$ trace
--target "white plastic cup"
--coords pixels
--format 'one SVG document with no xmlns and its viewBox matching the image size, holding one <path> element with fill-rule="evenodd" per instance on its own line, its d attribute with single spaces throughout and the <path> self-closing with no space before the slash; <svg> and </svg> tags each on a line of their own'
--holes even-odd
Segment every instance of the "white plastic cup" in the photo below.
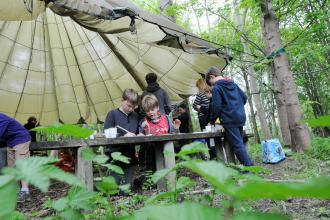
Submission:
<svg viewBox="0 0 330 220">
<path fill-rule="evenodd" d="M 116 138 L 117 136 L 117 128 L 109 128 L 104 130 L 105 133 L 105 137 L 108 138 Z"/>
<path fill-rule="evenodd" d="M 215 131 L 222 131 L 223 130 L 223 126 L 221 125 L 215 125 Z"/>
<path fill-rule="evenodd" d="M 205 126 L 206 133 L 207 132 L 211 132 L 212 130 L 212 129 L 211 125 L 209 125 Z"/>
</svg>

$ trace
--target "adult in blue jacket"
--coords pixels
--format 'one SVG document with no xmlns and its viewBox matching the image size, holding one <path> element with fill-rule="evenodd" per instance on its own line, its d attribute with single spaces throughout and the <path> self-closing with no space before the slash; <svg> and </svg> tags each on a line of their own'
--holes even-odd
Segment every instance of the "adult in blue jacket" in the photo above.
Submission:
<svg viewBox="0 0 330 220">
<path fill-rule="evenodd" d="M 206 72 L 205 77 L 206 81 L 209 85 L 213 86 L 212 91 L 212 101 L 211 114 L 210 118 L 211 124 L 214 124 L 217 118 L 220 118 L 222 124 L 225 130 L 226 136 L 230 144 L 233 149 L 236 156 L 240 162 L 245 166 L 252 166 L 253 164 L 248 154 L 245 146 L 243 140 L 243 127 L 246 121 L 246 118 L 244 106 L 248 98 L 235 82 L 231 79 L 223 76 L 219 69 L 212 67 Z"/>
<path fill-rule="evenodd" d="M 6 143 L 7 149 L 7 158 L 8 166 L 13 167 L 15 164 L 17 159 L 24 159 L 30 157 L 29 147 L 31 139 L 29 132 L 16 120 L 0 112 L 0 138 Z M 23 202 L 29 198 L 29 190 L 27 182 L 21 180 L 21 190 L 19 194 L 18 202 Z"/>
</svg>

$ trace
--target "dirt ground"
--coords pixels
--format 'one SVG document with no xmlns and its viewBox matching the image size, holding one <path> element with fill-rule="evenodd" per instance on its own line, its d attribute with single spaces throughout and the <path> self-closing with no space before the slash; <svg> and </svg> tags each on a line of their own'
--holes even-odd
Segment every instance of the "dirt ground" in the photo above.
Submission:
<svg viewBox="0 0 330 220">
<path fill-rule="evenodd" d="M 322 219 L 320 220 L 330 219 L 330 200 L 302 199 L 290 199 L 286 201 L 281 201 L 263 200 L 249 204 L 254 210 L 258 210 L 262 212 L 277 212 L 288 215 L 292 219 L 299 220 Z M 273 165 L 261 163 L 261 159 L 257 157 L 254 158 L 255 164 L 271 170 L 271 174 L 265 175 L 265 178 L 276 180 L 293 180 L 305 179 L 312 176 L 326 175 L 330 177 L 330 163 L 328 162 L 311 159 L 305 160 L 303 156 L 301 157 L 290 157 L 278 164 Z M 57 182 L 53 182 L 50 187 L 49 191 L 47 193 L 43 193 L 36 189 L 32 188 L 31 193 L 31 202 L 22 204 L 18 204 L 18 210 L 24 213 L 29 219 L 39 219 L 53 214 L 52 210 L 43 208 L 43 204 L 49 199 L 56 199 L 66 195 L 69 188 L 69 186 L 63 183 Z M 145 184 L 146 180 L 145 179 L 141 181 L 137 181 L 136 191 L 130 196 L 117 196 L 112 198 L 112 202 L 120 207 L 125 203 L 125 207 L 129 209 L 136 209 L 142 206 L 144 198 L 148 198 L 152 195 L 156 194 L 157 190 L 153 187 Z M 210 188 L 208 184 L 199 177 L 191 173 L 187 172 L 182 174 L 188 176 L 196 182 L 196 185 L 190 190 L 195 191 L 204 190 Z M 200 195 L 194 195 L 196 198 L 200 198 L 197 201 L 203 202 Z M 219 196 L 217 203 L 220 204 L 223 197 Z M 141 188 L 144 182 L 144 186 L 143 191 Z M 204 197 L 207 197 L 207 193 L 204 193 Z"/>
</svg>

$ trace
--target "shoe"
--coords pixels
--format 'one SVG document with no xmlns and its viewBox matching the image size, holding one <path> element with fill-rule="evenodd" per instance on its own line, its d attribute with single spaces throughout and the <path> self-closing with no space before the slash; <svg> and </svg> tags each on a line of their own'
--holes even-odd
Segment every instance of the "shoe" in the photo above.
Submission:
<svg viewBox="0 0 330 220">
<path fill-rule="evenodd" d="M 22 203 L 26 201 L 30 201 L 30 194 L 29 192 L 21 191 L 20 191 L 18 195 L 17 201 L 18 203 Z"/>
</svg>

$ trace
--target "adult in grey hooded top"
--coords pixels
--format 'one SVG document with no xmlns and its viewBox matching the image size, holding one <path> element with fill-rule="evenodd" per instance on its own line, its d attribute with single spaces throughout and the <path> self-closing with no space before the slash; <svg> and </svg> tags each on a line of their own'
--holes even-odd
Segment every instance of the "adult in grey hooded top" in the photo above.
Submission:
<svg viewBox="0 0 330 220">
<path fill-rule="evenodd" d="M 162 89 L 156 81 L 157 81 L 157 75 L 154 73 L 148 73 L 145 78 L 148 85 L 146 89 L 142 94 L 141 98 L 142 100 L 145 95 L 151 94 L 155 95 L 157 98 L 159 103 L 159 107 L 160 113 L 168 115 L 171 111 L 171 104 L 168 95 L 165 90 Z"/>
</svg>

